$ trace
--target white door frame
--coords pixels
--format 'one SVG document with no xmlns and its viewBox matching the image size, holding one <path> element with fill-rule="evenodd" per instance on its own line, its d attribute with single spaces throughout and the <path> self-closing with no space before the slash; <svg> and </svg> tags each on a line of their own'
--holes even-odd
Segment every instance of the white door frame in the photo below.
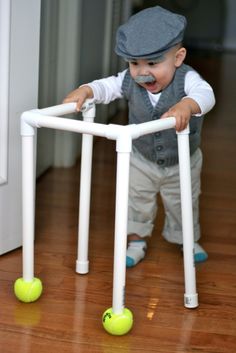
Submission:
<svg viewBox="0 0 236 353">
<path fill-rule="evenodd" d="M 23 111 L 37 107 L 38 97 L 39 48 L 40 20 L 40 0 L 0 0 L 0 24 L 1 46 L 0 63 L 1 81 L 0 100 L 1 104 L 0 111 L 0 151 L 0 177 L 0 255 L 19 247 L 22 243 L 22 235 L 21 194 L 21 148 L 20 125 L 20 116 Z"/>
<path fill-rule="evenodd" d="M 0 79 L 0 143 L 0 184 L 3 184 L 7 182 L 8 172 L 8 125 L 9 91 L 9 70 L 10 62 L 9 64 L 10 54 L 10 30 L 11 8 L 11 2 L 9 1 L 0 0 Z"/>
</svg>

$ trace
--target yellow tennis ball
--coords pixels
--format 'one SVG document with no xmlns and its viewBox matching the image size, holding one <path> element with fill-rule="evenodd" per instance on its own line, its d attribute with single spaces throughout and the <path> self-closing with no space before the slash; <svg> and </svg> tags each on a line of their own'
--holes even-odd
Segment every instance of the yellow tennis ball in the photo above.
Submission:
<svg viewBox="0 0 236 353">
<path fill-rule="evenodd" d="M 103 326 L 107 332 L 113 335 L 123 335 L 129 332 L 132 327 L 133 323 L 133 317 L 132 313 L 129 309 L 125 308 L 124 307 L 123 313 L 119 314 L 114 314 L 112 308 L 109 308 L 104 312 L 102 320 L 103 324 Z"/>
<path fill-rule="evenodd" d="M 17 298 L 21 301 L 27 303 L 36 301 L 41 295 L 43 289 L 41 280 L 37 278 L 35 278 L 31 281 L 26 281 L 22 278 L 20 278 L 15 281 L 14 288 L 14 292 Z"/>
</svg>

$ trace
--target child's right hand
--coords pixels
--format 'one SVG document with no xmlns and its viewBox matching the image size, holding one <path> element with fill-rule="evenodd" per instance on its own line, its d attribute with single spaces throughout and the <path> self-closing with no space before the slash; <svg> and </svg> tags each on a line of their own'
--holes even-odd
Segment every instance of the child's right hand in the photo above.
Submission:
<svg viewBox="0 0 236 353">
<path fill-rule="evenodd" d="M 80 111 L 82 106 L 86 99 L 93 98 L 93 92 L 89 85 L 84 85 L 71 92 L 67 95 L 63 101 L 63 103 L 68 103 L 75 102 L 78 104 L 76 105 L 77 111 Z"/>
</svg>

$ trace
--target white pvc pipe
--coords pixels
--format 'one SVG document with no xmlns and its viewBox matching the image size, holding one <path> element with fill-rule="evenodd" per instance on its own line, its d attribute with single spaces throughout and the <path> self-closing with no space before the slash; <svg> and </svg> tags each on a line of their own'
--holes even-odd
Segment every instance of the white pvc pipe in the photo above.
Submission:
<svg viewBox="0 0 236 353">
<path fill-rule="evenodd" d="M 70 119 L 54 117 L 46 115 L 42 115 L 38 112 L 34 111 L 31 111 L 23 113 L 22 118 L 26 125 L 30 125 L 38 128 L 43 127 L 55 129 L 80 133 L 93 134 L 93 135 L 105 137 L 106 135 L 106 125 L 95 123 L 81 121 Z M 24 130 L 24 127 L 21 129 Z M 24 134 L 24 131 L 21 132 Z"/>
<path fill-rule="evenodd" d="M 189 146 L 189 137 L 188 133 L 178 133 L 179 168 L 180 178 L 181 199 L 182 219 L 183 245 L 184 268 L 185 284 L 184 305 L 188 308 L 194 308 L 198 306 L 198 295 L 196 291 L 196 276 L 195 272 L 194 251 L 194 242 L 193 219 L 192 200 L 191 177 L 190 157 Z"/>
<path fill-rule="evenodd" d="M 136 128 L 139 132 L 140 137 L 141 136 L 155 132 L 168 129 L 175 127 L 175 119 L 174 117 L 170 117 L 170 118 L 161 119 L 143 123 L 136 125 L 135 129 Z"/>
<path fill-rule="evenodd" d="M 34 136 L 23 136 L 22 139 L 22 204 L 23 226 L 23 279 L 26 281 L 32 281 L 34 277 L 34 229 L 35 199 L 34 195 L 35 187 L 34 160 Z"/>
<path fill-rule="evenodd" d="M 82 274 L 88 273 L 89 268 L 88 253 L 89 228 L 91 189 L 91 179 L 92 159 L 92 155 L 93 135 L 83 134 L 82 141 L 82 151 L 86 151 L 86 153 L 82 153 L 81 158 L 81 169 L 80 176 L 81 180 L 79 210 L 78 235 L 78 257 L 76 261 L 76 272 Z"/>
<path fill-rule="evenodd" d="M 70 102 L 72 103 L 66 103 L 41 109 L 40 110 L 36 110 L 34 111 L 41 113 L 39 114 L 54 116 L 60 116 L 72 113 L 78 113 L 77 109 L 76 108 L 76 103 L 74 102 Z M 83 105 L 81 111 L 86 113 L 89 115 L 94 115 L 95 109 L 94 99 L 87 99 Z M 90 111 L 90 113 L 87 112 Z"/>
<path fill-rule="evenodd" d="M 175 119 L 171 117 L 169 118 L 157 120 L 135 125 L 130 125 L 124 126 L 112 124 L 108 125 L 64 118 L 59 118 L 55 116 L 48 115 L 48 111 L 51 114 L 57 114 L 58 116 L 73 112 L 75 108 L 74 103 L 69 103 L 39 110 L 35 110 L 24 112 L 22 115 L 22 135 L 24 135 L 24 124 L 39 128 L 43 127 L 55 129 L 80 133 L 91 134 L 115 140 L 118 139 L 121 134 L 128 135 L 133 139 L 146 134 L 171 128 L 175 126 Z M 26 130 L 29 128 L 26 125 Z"/>
<path fill-rule="evenodd" d="M 112 309 L 115 314 L 121 314 L 124 308 L 125 294 L 126 261 L 127 232 L 128 208 L 128 199 L 129 177 L 130 152 L 117 152 L 117 169 L 116 192 L 115 224 L 115 232 L 114 255 L 113 280 L 113 296 Z"/>
<path fill-rule="evenodd" d="M 45 108 L 38 110 L 34 110 L 37 112 L 44 115 L 56 116 L 60 116 L 76 112 L 76 103 L 64 103 L 66 104 L 62 104 L 50 107 Z"/>
<path fill-rule="evenodd" d="M 81 161 L 80 178 L 80 192 L 79 211 L 78 234 L 78 256 L 76 262 L 76 272 L 82 274 L 88 273 L 89 269 L 88 252 L 89 230 L 90 210 L 91 188 L 92 157 L 93 147 L 93 135 L 83 134 L 82 139 Z M 93 122 L 93 116 L 90 121 Z"/>
<path fill-rule="evenodd" d="M 78 254 L 76 262 L 76 272 L 82 274 L 88 273 L 89 269 L 88 252 L 89 232 L 90 210 L 91 188 L 92 159 L 93 145 L 93 135 L 89 134 L 83 133 L 82 138 L 81 160 L 80 183 L 80 195 L 79 208 L 78 231 Z M 82 108 L 82 112 L 84 123 L 91 123 L 94 127 L 94 121 L 96 113 L 95 105 L 92 100 L 87 100 L 84 104 Z"/>
<path fill-rule="evenodd" d="M 10 29 L 11 7 L 11 0 L 0 0 L 0 105 L 1 109 L 0 122 L 0 184 L 6 183 L 8 176 L 8 135 L 9 101 L 9 78 L 10 56 Z"/>
</svg>

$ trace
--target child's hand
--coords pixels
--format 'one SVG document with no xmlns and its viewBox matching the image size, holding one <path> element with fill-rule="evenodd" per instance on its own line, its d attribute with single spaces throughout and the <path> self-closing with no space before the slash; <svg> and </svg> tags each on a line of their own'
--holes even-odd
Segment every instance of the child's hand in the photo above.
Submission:
<svg viewBox="0 0 236 353">
<path fill-rule="evenodd" d="M 63 103 L 77 102 L 77 111 L 80 111 L 82 106 L 86 99 L 91 98 L 93 98 L 93 92 L 91 88 L 87 85 L 83 85 L 85 86 L 80 87 L 73 91 L 69 93 L 65 99 L 64 98 Z"/>
<path fill-rule="evenodd" d="M 192 115 L 196 114 L 201 113 L 200 107 L 198 105 L 193 99 L 189 98 L 185 98 L 173 106 L 165 113 L 161 116 L 161 118 L 174 117 L 176 118 L 176 131 L 180 132 L 186 128 Z"/>
</svg>

